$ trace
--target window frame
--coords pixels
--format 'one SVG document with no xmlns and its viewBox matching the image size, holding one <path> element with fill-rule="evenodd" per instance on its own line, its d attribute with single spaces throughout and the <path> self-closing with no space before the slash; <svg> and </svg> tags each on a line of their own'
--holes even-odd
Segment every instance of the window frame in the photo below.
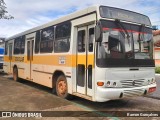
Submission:
<svg viewBox="0 0 160 120">
<path fill-rule="evenodd" d="M 36 32 L 35 42 L 35 46 L 34 50 L 35 54 L 38 54 L 40 51 L 40 47 L 41 35 L 41 31 L 39 30 L 37 31 Z"/>
<path fill-rule="evenodd" d="M 47 27 L 41 30 L 40 33 L 40 37 L 39 48 L 39 52 L 42 53 L 52 53 L 54 49 L 53 47 L 54 47 L 55 35 L 55 26 L 51 26 Z M 52 33 L 53 35 L 53 36 L 51 40 L 47 40 L 47 39 L 44 40 L 43 36 L 43 32 L 45 32 L 46 31 L 52 31 L 51 35 Z M 45 46 L 44 45 L 46 46 L 42 48 L 41 46 Z M 49 46 L 52 45 L 51 47 L 47 47 Z M 51 44 L 50 43 L 51 41 Z"/>
<path fill-rule="evenodd" d="M 70 21 L 69 21 L 62 23 L 58 24 L 55 28 L 55 35 L 54 48 L 54 52 L 56 53 L 69 52 L 70 48 L 70 44 L 71 34 L 71 27 L 72 25 Z M 67 26 L 68 27 L 68 31 L 66 27 L 64 31 L 64 29 L 62 29 Z M 61 44 L 63 45 L 61 47 L 58 45 Z M 65 31 L 67 31 L 67 35 L 66 33 Z M 60 48 L 61 48 L 62 49 L 58 49 Z M 59 34 L 60 33 L 62 34 Z"/>
<path fill-rule="evenodd" d="M 13 54 L 17 55 L 20 54 L 24 54 L 25 52 L 25 35 L 21 36 L 20 36 L 14 39 L 14 43 Z M 23 44 L 23 48 L 22 46 Z M 17 46 L 17 44 L 18 44 L 18 45 Z"/>
</svg>

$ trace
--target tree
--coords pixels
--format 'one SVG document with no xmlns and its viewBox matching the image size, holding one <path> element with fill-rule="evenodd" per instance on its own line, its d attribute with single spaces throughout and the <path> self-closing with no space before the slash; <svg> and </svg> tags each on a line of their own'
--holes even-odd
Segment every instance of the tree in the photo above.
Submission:
<svg viewBox="0 0 160 120">
<path fill-rule="evenodd" d="M 10 15 L 5 15 L 9 12 L 5 9 L 7 9 L 6 5 L 4 1 L 5 0 L 0 0 L 0 19 L 13 19 L 14 17 Z"/>
</svg>

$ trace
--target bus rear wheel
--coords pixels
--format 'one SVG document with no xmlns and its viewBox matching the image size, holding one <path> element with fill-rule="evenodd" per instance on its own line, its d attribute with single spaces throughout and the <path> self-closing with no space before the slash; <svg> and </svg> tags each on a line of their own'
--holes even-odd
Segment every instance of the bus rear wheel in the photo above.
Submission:
<svg viewBox="0 0 160 120">
<path fill-rule="evenodd" d="M 66 78 L 62 75 L 58 77 L 56 83 L 56 92 L 59 97 L 66 99 L 71 99 L 71 96 L 68 92 L 68 87 Z"/>
<path fill-rule="evenodd" d="M 19 80 L 18 75 L 18 70 L 15 66 L 13 69 L 13 79 L 14 81 L 18 81 Z"/>
</svg>

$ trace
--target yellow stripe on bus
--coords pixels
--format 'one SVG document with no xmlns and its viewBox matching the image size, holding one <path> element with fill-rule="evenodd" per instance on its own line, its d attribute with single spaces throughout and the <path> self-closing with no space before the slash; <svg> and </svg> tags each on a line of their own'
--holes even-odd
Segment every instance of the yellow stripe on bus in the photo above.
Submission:
<svg viewBox="0 0 160 120">
<path fill-rule="evenodd" d="M 76 67 L 77 62 L 79 64 L 84 64 L 86 65 L 85 59 L 86 61 L 86 55 L 78 55 L 77 58 L 78 58 L 76 62 L 76 55 L 39 55 L 41 56 L 37 55 L 39 56 L 34 56 L 33 59 L 32 64 L 50 65 L 61 66 L 72 67 Z M 29 65 L 30 61 L 28 59 L 27 61 L 27 56 L 12 56 L 12 58 L 11 62 L 24 63 L 28 63 Z M 94 65 L 94 54 L 88 55 L 88 59 L 87 57 L 88 64 L 92 65 L 93 67 Z M 9 57 L 10 56 L 4 56 L 4 62 L 10 62 Z M 64 61 L 64 63 L 60 63 L 62 62 Z"/>
</svg>

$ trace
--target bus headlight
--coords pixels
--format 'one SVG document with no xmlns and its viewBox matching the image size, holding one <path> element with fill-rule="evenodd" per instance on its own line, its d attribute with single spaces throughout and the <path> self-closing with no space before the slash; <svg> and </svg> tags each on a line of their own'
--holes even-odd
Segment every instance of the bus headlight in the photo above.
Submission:
<svg viewBox="0 0 160 120">
<path fill-rule="evenodd" d="M 117 87 L 115 86 L 117 85 L 115 81 L 113 84 L 113 87 Z"/>
<path fill-rule="evenodd" d="M 153 82 L 151 83 L 153 83 L 157 82 L 156 81 L 153 77 L 151 81 Z"/>
<path fill-rule="evenodd" d="M 110 82 L 109 80 L 106 85 L 108 87 L 109 87 L 111 83 Z"/>
<path fill-rule="evenodd" d="M 151 84 L 151 80 L 148 80 L 148 84 Z"/>
</svg>

